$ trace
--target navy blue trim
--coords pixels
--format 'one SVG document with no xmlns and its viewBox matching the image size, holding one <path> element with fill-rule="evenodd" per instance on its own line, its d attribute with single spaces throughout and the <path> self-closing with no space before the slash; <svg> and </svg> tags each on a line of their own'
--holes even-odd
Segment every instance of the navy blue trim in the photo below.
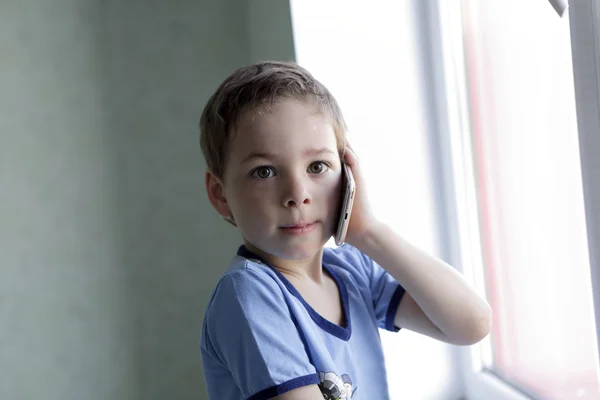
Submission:
<svg viewBox="0 0 600 400">
<path fill-rule="evenodd" d="M 398 285 L 394 292 L 389 304 L 386 315 L 385 326 L 386 330 L 398 332 L 401 328 L 394 325 L 395 314 L 396 314 L 399 305 L 402 298 L 405 293 L 405 289 L 402 286 Z"/>
<path fill-rule="evenodd" d="M 296 378 L 295 378 L 283 383 L 266 389 L 259 392 L 248 398 L 248 400 L 257 400 L 270 399 L 277 396 L 281 395 L 289 391 L 305 386 L 320 383 L 320 377 L 316 374 L 312 374 Z"/>
<path fill-rule="evenodd" d="M 335 282 L 340 293 L 346 327 L 339 326 L 324 318 L 311 307 L 288 279 L 272 265 L 265 261 L 242 245 L 238 250 L 237 254 L 248 259 L 255 259 L 259 260 L 264 264 L 270 267 L 276 274 L 286 287 L 290 293 L 298 299 L 303 305 L 315 323 L 327 332 L 347 342 L 350 338 L 352 333 L 348 294 L 347 289 L 344 283 L 331 268 L 323 264 L 323 268 L 331 275 Z"/>
</svg>

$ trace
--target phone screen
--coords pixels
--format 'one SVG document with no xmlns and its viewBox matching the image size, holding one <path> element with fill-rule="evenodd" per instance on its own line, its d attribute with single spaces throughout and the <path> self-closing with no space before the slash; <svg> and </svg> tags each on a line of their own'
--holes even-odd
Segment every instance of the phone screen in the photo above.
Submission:
<svg viewBox="0 0 600 400">
<path fill-rule="evenodd" d="M 335 236 L 335 242 L 337 246 L 341 246 L 344 243 L 351 215 L 355 191 L 355 182 L 350 168 L 344 163 L 342 163 L 342 195 L 341 204 L 338 223 Z"/>
</svg>

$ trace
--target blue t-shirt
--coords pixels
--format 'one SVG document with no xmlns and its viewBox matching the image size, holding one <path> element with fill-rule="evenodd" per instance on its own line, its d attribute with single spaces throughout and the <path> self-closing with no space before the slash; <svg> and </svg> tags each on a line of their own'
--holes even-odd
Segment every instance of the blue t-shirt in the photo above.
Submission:
<svg viewBox="0 0 600 400">
<path fill-rule="evenodd" d="M 201 353 L 209 400 L 269 399 L 305 385 L 318 384 L 325 399 L 383 400 L 389 398 L 384 360 L 378 328 L 399 331 L 394 325 L 394 316 L 405 291 L 386 271 L 353 246 L 346 244 L 335 249 L 324 248 L 323 268 L 332 276 L 338 287 L 343 308 L 345 326 L 336 325 L 319 315 L 281 273 L 242 246 L 214 290 L 205 313 L 202 330 Z"/>
</svg>

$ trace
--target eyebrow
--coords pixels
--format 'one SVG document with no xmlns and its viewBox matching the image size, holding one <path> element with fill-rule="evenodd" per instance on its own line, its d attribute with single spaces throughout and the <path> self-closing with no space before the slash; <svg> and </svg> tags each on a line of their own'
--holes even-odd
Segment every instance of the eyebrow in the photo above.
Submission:
<svg viewBox="0 0 600 400">
<path fill-rule="evenodd" d="M 253 159 L 258 158 L 273 159 L 278 157 L 274 154 L 265 152 L 253 152 L 244 158 L 243 163 L 245 163 Z M 303 156 L 307 157 L 316 156 L 328 153 L 328 154 L 335 155 L 337 154 L 329 148 L 325 147 L 320 149 L 310 149 L 304 152 Z"/>
</svg>

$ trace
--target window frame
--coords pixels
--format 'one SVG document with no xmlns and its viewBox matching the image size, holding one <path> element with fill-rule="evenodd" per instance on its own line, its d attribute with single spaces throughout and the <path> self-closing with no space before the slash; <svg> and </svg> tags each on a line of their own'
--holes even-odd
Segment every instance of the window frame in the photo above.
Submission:
<svg viewBox="0 0 600 400">
<path fill-rule="evenodd" d="M 569 12 L 575 93 L 583 188 L 588 247 L 594 304 L 594 310 L 598 348 L 600 349 L 600 196 L 600 7 L 595 0 L 580 0 L 571 2 Z"/>
</svg>

